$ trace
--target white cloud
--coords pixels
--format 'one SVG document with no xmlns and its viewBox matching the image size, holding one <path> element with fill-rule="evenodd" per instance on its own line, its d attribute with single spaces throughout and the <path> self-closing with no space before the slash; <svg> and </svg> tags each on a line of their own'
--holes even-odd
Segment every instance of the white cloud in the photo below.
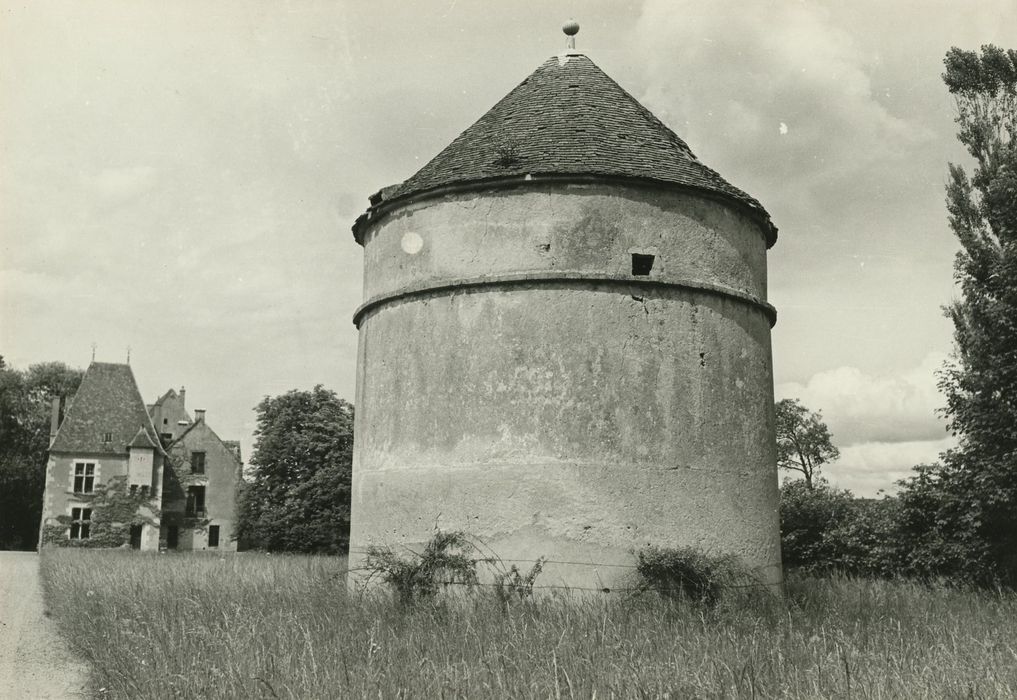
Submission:
<svg viewBox="0 0 1017 700">
<path fill-rule="evenodd" d="M 845 366 L 816 373 L 805 383 L 786 383 L 777 385 L 774 390 L 778 398 L 799 398 L 809 409 L 821 411 L 837 445 L 841 446 L 872 442 L 895 442 L 925 440 L 939 440 L 945 437 L 945 423 L 936 413 L 946 402 L 936 385 L 936 374 L 946 359 L 946 354 L 932 351 L 917 367 L 898 375 L 878 376 L 868 374 L 855 367 Z"/>
<path fill-rule="evenodd" d="M 723 0 L 706 4 L 683 0 L 647 0 L 637 29 L 644 55 L 648 85 L 640 99 L 683 137 L 703 160 L 773 206 L 778 197 L 794 193 L 787 206 L 829 206 L 833 198 L 861 176 L 871 179 L 876 163 L 890 162 L 910 152 L 914 145 L 931 139 L 931 132 L 911 114 L 904 117 L 891 113 L 876 93 L 872 77 L 880 58 L 863 35 L 849 33 L 831 7 L 791 0 L 757 3 Z M 794 125 L 793 132 L 787 127 L 774 131 L 773 124 Z"/>
<path fill-rule="evenodd" d="M 856 496 L 875 497 L 880 489 L 892 494 L 896 489 L 895 481 L 911 476 L 914 465 L 936 462 L 941 453 L 955 446 L 955 438 L 948 437 L 938 440 L 895 442 L 873 442 L 849 446 L 842 449 L 840 459 L 823 469 L 823 475 L 835 486 L 851 490 Z"/>
<path fill-rule="evenodd" d="M 910 476 L 915 465 L 937 461 L 941 453 L 955 445 L 956 439 L 946 434 L 944 421 L 935 413 L 946 402 L 938 388 L 936 374 L 948 357 L 942 352 L 930 352 L 915 368 L 895 374 L 879 375 L 864 372 L 857 367 L 845 366 L 818 372 L 803 383 L 783 383 L 774 387 L 777 398 L 799 398 L 810 410 L 820 410 L 840 451 L 840 459 L 824 467 L 822 473 L 834 486 L 851 490 L 856 496 L 876 497 L 881 489 L 889 494 L 898 490 L 894 482 Z"/>
</svg>

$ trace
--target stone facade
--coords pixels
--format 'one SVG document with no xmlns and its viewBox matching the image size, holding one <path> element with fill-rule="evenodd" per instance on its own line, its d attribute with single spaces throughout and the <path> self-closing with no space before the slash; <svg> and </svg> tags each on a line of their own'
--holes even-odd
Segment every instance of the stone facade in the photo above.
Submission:
<svg viewBox="0 0 1017 700">
<path fill-rule="evenodd" d="M 184 407 L 184 392 L 170 391 L 149 407 L 144 404 L 129 365 L 93 362 L 88 368 L 76 395 L 71 400 L 61 423 L 59 407 L 55 407 L 46 477 L 40 544 L 89 547 L 127 546 L 152 552 L 161 548 L 234 550 L 235 493 L 241 477 L 239 451 L 235 445 L 224 443 L 204 422 L 204 410 L 193 422 Z M 202 512 L 188 513 L 186 494 L 181 497 L 180 484 L 203 487 Z M 189 473 L 191 455 L 196 452 L 207 454 L 200 476 Z M 208 540 L 216 534 L 218 542 L 213 548 Z"/>
<path fill-rule="evenodd" d="M 163 500 L 162 535 L 166 543 L 176 542 L 180 550 L 201 550 L 236 551 L 237 543 L 233 537 L 236 523 L 236 491 L 240 482 L 242 465 L 238 455 L 205 422 L 203 411 L 185 431 L 168 446 L 168 463 Z"/>
<path fill-rule="evenodd" d="M 438 164 L 454 175 L 420 193 L 398 188 L 390 200 L 380 193 L 354 229 L 365 255 L 364 303 L 354 317 L 360 331 L 354 455 L 351 571 L 371 543 L 420 547 L 437 528 L 469 532 L 506 561 L 548 558 L 539 584 L 603 590 L 626 587 L 636 550 L 645 545 L 686 546 L 738 556 L 761 580 L 776 587 L 781 580 L 770 329 L 777 315 L 766 300 L 766 252 L 776 233 L 755 202 L 732 188 L 655 181 L 629 173 L 540 173 L 561 163 L 524 162 L 533 172 L 473 182 L 456 179 L 481 159 L 482 139 L 470 150 L 470 129 L 422 171 Z M 550 61 L 516 90 L 543 80 L 552 92 L 608 91 L 586 58 L 578 71 Z M 509 119 L 487 115 L 475 125 L 532 123 L 539 134 L 542 117 L 516 98 Z M 582 124 L 568 150 L 597 152 L 597 139 L 616 136 Z M 554 162 L 556 143 L 549 142 L 546 159 Z M 612 93 L 601 101 L 632 99 Z"/>
</svg>

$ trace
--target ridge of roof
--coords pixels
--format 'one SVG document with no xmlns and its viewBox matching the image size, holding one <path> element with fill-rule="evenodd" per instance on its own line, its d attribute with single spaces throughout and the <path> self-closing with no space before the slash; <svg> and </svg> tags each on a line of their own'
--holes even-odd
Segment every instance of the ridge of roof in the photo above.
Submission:
<svg viewBox="0 0 1017 700">
<path fill-rule="evenodd" d="M 172 388 L 171 388 L 156 400 L 152 405 L 153 408 L 157 406 L 161 406 L 165 400 L 172 397 L 175 398 L 177 397 L 177 392 Z"/>
<path fill-rule="evenodd" d="M 133 448 L 155 448 L 156 446 L 142 425 L 138 431 L 133 440 L 129 443 L 128 447 Z"/>
<path fill-rule="evenodd" d="M 414 197 L 472 183 L 545 176 L 599 176 L 645 181 L 708 192 L 750 210 L 772 247 L 778 233 L 763 205 L 701 162 L 682 139 L 582 53 L 570 50 L 547 60 L 405 182 L 383 189 L 371 198 L 371 209 L 353 225 L 356 240 L 374 211 Z"/>
<path fill-rule="evenodd" d="M 172 446 L 178 444 L 182 441 L 184 437 L 188 435 L 199 423 L 198 421 L 191 421 L 184 430 L 169 443 L 171 447 Z"/>
<path fill-rule="evenodd" d="M 93 361 L 86 369 L 77 391 L 69 404 L 64 418 L 50 446 L 49 451 L 125 455 L 129 445 L 137 435 L 138 425 L 146 432 L 153 445 L 160 453 L 164 453 L 158 442 L 155 430 L 130 366 L 126 364 L 97 362 Z M 104 439 L 108 433 L 110 440 Z"/>
<path fill-rule="evenodd" d="M 216 432 L 216 431 L 203 420 L 193 422 L 176 438 L 170 444 L 170 448 L 174 447 L 178 445 L 182 445 L 184 438 L 197 428 L 200 425 L 204 426 L 211 435 L 236 459 L 238 463 L 242 464 L 242 460 L 239 455 L 239 441 L 227 440 L 223 440 Z M 236 444 L 238 449 L 235 451 L 229 446 L 234 443 Z"/>
</svg>

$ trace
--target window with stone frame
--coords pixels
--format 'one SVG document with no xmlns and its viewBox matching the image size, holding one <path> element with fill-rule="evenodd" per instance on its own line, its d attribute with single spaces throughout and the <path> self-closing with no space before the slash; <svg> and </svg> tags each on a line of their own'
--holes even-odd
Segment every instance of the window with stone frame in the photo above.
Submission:
<svg viewBox="0 0 1017 700">
<path fill-rule="evenodd" d="M 190 486 L 187 491 L 186 508 L 186 514 L 189 516 L 196 516 L 200 517 L 205 515 L 205 486 Z"/>
<path fill-rule="evenodd" d="M 81 507 L 73 507 L 71 511 L 70 539 L 89 539 L 92 509 Z"/>
<path fill-rule="evenodd" d="M 94 492 L 95 478 L 95 463 L 89 462 L 76 462 L 74 465 L 74 473 L 73 492 L 77 494 L 89 494 Z"/>
<path fill-rule="evenodd" d="M 206 453 L 203 451 L 195 451 L 191 453 L 191 474 L 205 474 L 205 463 Z"/>
</svg>

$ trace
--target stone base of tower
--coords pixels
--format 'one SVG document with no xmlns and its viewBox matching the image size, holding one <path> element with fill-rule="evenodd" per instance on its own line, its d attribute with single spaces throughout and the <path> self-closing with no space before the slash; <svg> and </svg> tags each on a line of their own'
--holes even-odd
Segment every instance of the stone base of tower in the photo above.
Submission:
<svg viewBox="0 0 1017 700">
<path fill-rule="evenodd" d="M 778 593 L 781 581 L 780 553 L 771 522 L 759 522 L 754 513 L 776 518 L 771 503 L 773 487 L 768 476 L 736 472 L 718 473 L 688 468 L 656 469 L 643 464 L 503 463 L 446 467 L 417 467 L 410 465 L 361 474 L 353 483 L 357 498 L 351 535 L 350 582 L 353 586 L 365 580 L 364 549 L 373 544 L 420 552 L 436 530 L 465 532 L 477 546 L 477 557 L 494 557 L 494 565 L 480 564 L 477 573 L 490 579 L 499 567 L 506 571 L 513 563 L 525 574 L 539 557 L 547 560 L 535 587 L 612 592 L 628 590 L 637 584 L 634 567 L 637 551 L 646 546 L 693 547 L 702 551 L 736 555 L 757 580 Z"/>
</svg>

